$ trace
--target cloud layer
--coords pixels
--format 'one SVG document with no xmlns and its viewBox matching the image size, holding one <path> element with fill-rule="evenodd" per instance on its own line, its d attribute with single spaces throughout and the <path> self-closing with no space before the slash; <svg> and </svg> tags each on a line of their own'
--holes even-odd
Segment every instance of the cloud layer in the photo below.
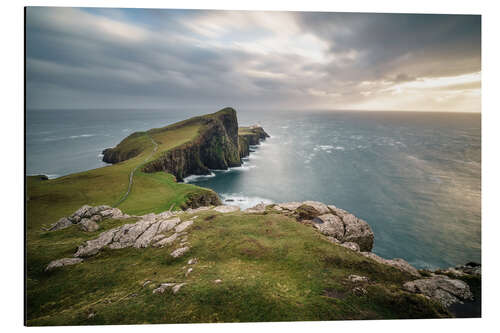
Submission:
<svg viewBox="0 0 500 333">
<path fill-rule="evenodd" d="M 480 111 L 481 65 L 481 20 L 480 16 L 385 14 L 215 11 L 130 9 L 89 9 L 29 7 L 26 16 L 26 30 L 27 108 L 152 108 L 202 106 L 213 108 L 230 105 L 240 108 L 273 108 L 466 111 Z"/>
</svg>

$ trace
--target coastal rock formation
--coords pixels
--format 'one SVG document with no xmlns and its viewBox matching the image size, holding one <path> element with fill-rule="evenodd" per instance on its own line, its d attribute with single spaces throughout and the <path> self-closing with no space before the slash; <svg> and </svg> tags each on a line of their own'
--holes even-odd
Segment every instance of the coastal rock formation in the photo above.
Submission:
<svg viewBox="0 0 500 333">
<path fill-rule="evenodd" d="M 473 296 L 468 285 L 464 281 L 453 279 L 443 275 L 437 275 L 429 278 L 422 279 L 406 282 L 403 286 L 403 288 L 410 292 L 422 294 L 441 303 L 445 308 L 455 303 L 464 303 L 462 301 L 473 300 Z"/>
<path fill-rule="evenodd" d="M 316 228 L 323 234 L 327 236 L 333 237 L 341 243 L 349 242 L 358 244 L 361 251 L 371 251 L 373 246 L 374 236 L 373 232 L 367 222 L 344 210 L 339 209 L 331 205 L 326 205 L 320 202 L 312 201 L 307 201 L 303 202 L 296 202 L 282 203 L 274 206 L 274 209 L 278 208 L 279 211 L 285 210 L 298 218 L 302 220 L 311 220 Z"/>
<path fill-rule="evenodd" d="M 156 247 L 162 247 L 170 244 L 169 240 L 173 243 L 178 236 L 177 232 L 169 238 L 166 237 L 165 233 L 175 228 L 181 221 L 178 217 L 174 217 L 174 213 L 166 212 L 159 214 L 150 214 L 142 216 L 140 220 L 136 223 L 126 224 L 102 233 L 95 239 L 87 241 L 78 248 L 74 256 L 82 258 L 92 256 L 96 254 L 102 249 L 106 247 L 113 249 L 119 249 L 129 247 L 144 248 L 152 245 Z M 187 229 L 192 221 L 185 221 L 182 230 Z"/>
<path fill-rule="evenodd" d="M 160 129 L 156 129 L 145 132 L 137 132 L 126 138 L 115 147 L 103 150 L 103 161 L 110 163 L 117 163 L 136 156 L 146 149 L 140 143 L 139 138 L 159 132 L 178 129 L 181 127 L 196 124 L 200 126 L 195 138 L 185 143 L 164 152 L 157 158 L 145 164 L 142 168 L 142 172 L 152 172 L 163 171 L 173 174 L 179 182 L 189 175 L 209 175 L 211 169 L 223 170 L 242 165 L 241 157 L 248 156 L 250 145 L 257 144 L 268 136 L 260 126 L 243 127 L 239 131 L 236 112 L 233 108 L 225 108 L 213 114 L 197 117 Z M 195 197 L 193 204 L 188 206 L 195 208 L 204 204 L 218 205 L 221 203 L 212 201 L 196 204 Z"/>
<path fill-rule="evenodd" d="M 82 230 L 90 232 L 98 230 L 100 226 L 96 223 L 99 222 L 104 218 L 111 218 L 118 219 L 131 217 L 128 215 L 123 213 L 117 208 L 112 208 L 106 205 L 94 206 L 84 205 L 68 217 L 63 217 L 51 226 L 47 231 L 54 231 L 67 228 L 74 224 L 78 224 Z"/>
</svg>

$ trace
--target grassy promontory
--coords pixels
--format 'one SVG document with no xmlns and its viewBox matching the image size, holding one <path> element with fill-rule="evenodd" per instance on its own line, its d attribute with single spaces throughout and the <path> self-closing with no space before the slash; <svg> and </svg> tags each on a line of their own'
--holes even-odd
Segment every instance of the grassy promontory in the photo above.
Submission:
<svg viewBox="0 0 500 333">
<path fill-rule="evenodd" d="M 226 213 L 211 210 L 177 213 L 181 221 L 195 221 L 186 234 L 167 247 L 106 249 L 78 264 L 45 271 L 46 264 L 56 259 L 73 257 L 78 246 L 97 237 L 103 232 L 138 221 L 141 215 L 198 206 L 202 204 L 220 204 L 214 191 L 175 181 L 198 169 L 237 165 L 246 148 L 254 142 L 253 136 L 264 136 L 257 127 L 238 129 L 234 109 L 224 109 L 215 114 L 194 118 L 169 126 L 144 132 L 135 133 L 107 152 L 115 164 L 101 168 L 49 180 L 39 176 L 27 177 L 27 325 L 131 324 L 154 323 L 329 320 L 403 318 L 438 318 L 452 315 L 438 303 L 421 295 L 406 292 L 401 285 L 416 278 L 408 273 L 378 262 L 330 241 L 307 224 L 267 207 L 264 211 L 253 213 L 239 211 Z M 72 213 L 83 205 L 114 205 L 127 190 L 130 172 L 136 169 L 130 195 L 118 207 L 132 218 L 105 218 L 99 222 L 99 230 L 91 232 L 82 231 L 76 224 L 62 230 L 47 231 L 43 228 Z M 153 289 L 166 282 L 186 283 L 178 293 L 153 294 Z M 187 255 L 174 259 L 169 253 L 188 241 L 190 249 Z M 348 279 L 353 274 L 369 278 L 361 283 Z M 196 264 L 189 266 L 188 261 L 196 258 Z M 194 268 L 188 276 L 187 267 Z M 155 152 L 153 141 L 159 145 Z"/>
</svg>

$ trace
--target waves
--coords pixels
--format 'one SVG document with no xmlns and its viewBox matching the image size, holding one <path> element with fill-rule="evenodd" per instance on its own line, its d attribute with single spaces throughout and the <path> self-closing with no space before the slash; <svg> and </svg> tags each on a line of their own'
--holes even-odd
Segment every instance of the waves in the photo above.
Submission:
<svg viewBox="0 0 500 333">
<path fill-rule="evenodd" d="M 96 134 L 90 134 L 87 133 L 83 134 L 75 135 L 60 137 L 47 137 L 40 140 L 42 142 L 62 141 L 65 140 L 73 140 L 77 139 L 88 138 L 96 136 Z"/>
<path fill-rule="evenodd" d="M 199 181 L 208 179 L 216 176 L 217 175 L 213 172 L 209 173 L 211 174 L 205 175 L 191 175 L 185 178 L 184 177 L 184 182 L 187 183 L 193 183 Z"/>
<path fill-rule="evenodd" d="M 262 203 L 267 204 L 271 204 L 274 202 L 271 200 L 266 198 L 255 196 L 245 196 L 240 193 L 221 193 L 220 195 L 222 200 L 224 204 L 230 205 L 234 205 L 239 206 L 242 210 L 253 207 L 258 204 Z"/>
</svg>

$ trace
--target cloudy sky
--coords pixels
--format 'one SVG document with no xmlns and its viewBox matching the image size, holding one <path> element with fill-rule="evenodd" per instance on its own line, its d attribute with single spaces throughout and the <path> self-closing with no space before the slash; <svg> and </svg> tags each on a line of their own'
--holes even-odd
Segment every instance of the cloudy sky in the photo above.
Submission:
<svg viewBox="0 0 500 333">
<path fill-rule="evenodd" d="M 189 10 L 57 8 L 29 7 L 26 14 L 26 100 L 28 108 L 134 108 L 203 107 L 216 108 L 229 105 L 237 108 L 323 109 L 448 111 L 480 112 L 481 106 L 481 16 L 280 12 L 208 11 Z"/>
</svg>

